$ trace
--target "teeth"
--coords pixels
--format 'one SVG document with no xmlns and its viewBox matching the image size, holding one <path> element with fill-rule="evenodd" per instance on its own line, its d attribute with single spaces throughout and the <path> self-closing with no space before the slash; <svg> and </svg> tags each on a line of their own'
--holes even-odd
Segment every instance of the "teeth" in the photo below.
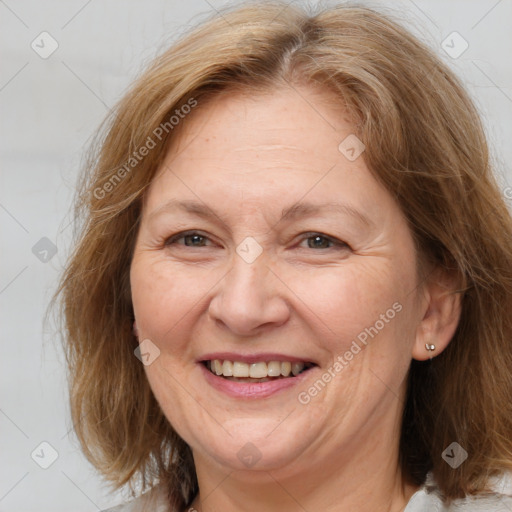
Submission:
<svg viewBox="0 0 512 512">
<path fill-rule="evenodd" d="M 287 377 L 290 375 L 291 371 L 291 363 L 289 362 L 282 362 L 280 372 L 282 376 Z"/>
<path fill-rule="evenodd" d="M 233 376 L 233 364 L 231 361 L 225 360 L 222 364 L 222 374 L 225 376 Z"/>
<path fill-rule="evenodd" d="M 214 360 L 213 363 L 213 367 L 212 369 L 216 375 L 222 375 L 222 365 L 220 361 L 218 360 Z"/>
<path fill-rule="evenodd" d="M 267 377 L 267 364 L 264 362 L 260 362 L 256 363 L 250 364 L 249 371 L 249 376 L 252 378 L 263 378 Z"/>
<path fill-rule="evenodd" d="M 267 372 L 269 377 L 279 377 L 281 374 L 281 363 L 277 361 L 272 361 L 267 364 Z"/>
<path fill-rule="evenodd" d="M 235 361 L 233 364 L 233 376 L 236 377 L 249 377 L 249 366 L 247 363 L 239 362 Z"/>
<path fill-rule="evenodd" d="M 251 364 L 237 361 L 221 360 L 215 359 L 207 363 L 208 368 L 214 375 L 243 379 L 247 378 L 256 379 L 265 379 L 262 381 L 272 380 L 267 377 L 273 377 L 278 378 L 282 377 L 297 376 L 306 368 L 312 366 L 303 362 L 283 362 L 277 361 L 250 363 Z"/>
<path fill-rule="evenodd" d="M 295 362 L 291 364 L 291 370 L 294 376 L 296 376 L 304 369 L 305 365 L 303 362 L 296 363 Z"/>
</svg>

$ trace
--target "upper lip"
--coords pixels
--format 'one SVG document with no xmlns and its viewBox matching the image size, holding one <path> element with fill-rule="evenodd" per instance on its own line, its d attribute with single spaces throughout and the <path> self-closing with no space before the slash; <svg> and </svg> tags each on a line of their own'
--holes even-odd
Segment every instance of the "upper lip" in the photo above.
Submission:
<svg viewBox="0 0 512 512">
<path fill-rule="evenodd" d="M 200 362 L 210 361 L 215 359 L 225 361 L 223 360 L 243 362 L 250 364 L 260 362 L 278 361 L 285 362 L 300 362 L 317 364 L 313 361 L 305 356 L 304 358 L 290 355 L 270 352 L 262 353 L 245 354 L 229 352 L 216 352 L 212 353 L 208 353 L 201 356 L 197 361 Z"/>
</svg>

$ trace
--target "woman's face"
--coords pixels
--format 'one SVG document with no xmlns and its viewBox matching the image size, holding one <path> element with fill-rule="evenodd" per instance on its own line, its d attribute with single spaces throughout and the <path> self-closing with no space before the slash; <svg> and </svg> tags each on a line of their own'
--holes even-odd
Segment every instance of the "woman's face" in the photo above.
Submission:
<svg viewBox="0 0 512 512">
<path fill-rule="evenodd" d="M 321 464 L 325 468 L 382 446 L 382 439 L 398 439 L 406 377 L 418 327 L 424 313 L 416 269 L 416 256 L 411 232 L 396 202 L 367 169 L 351 125 L 333 106 L 334 100 L 328 94 L 304 87 L 280 89 L 269 95 L 224 95 L 184 119 L 180 138 L 169 151 L 146 196 L 131 268 L 131 290 L 142 353 L 147 353 L 145 370 L 153 391 L 170 423 L 192 448 L 197 465 L 201 462 L 230 470 L 254 468 L 292 473 Z"/>
</svg>

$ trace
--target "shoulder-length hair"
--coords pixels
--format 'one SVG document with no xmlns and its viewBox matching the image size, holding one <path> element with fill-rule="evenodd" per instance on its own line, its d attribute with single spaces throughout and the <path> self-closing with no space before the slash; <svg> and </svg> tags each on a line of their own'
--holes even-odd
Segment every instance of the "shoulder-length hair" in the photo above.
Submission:
<svg viewBox="0 0 512 512">
<path fill-rule="evenodd" d="M 113 110 L 88 161 L 80 186 L 76 213 L 84 221 L 57 293 L 62 305 L 73 425 L 86 457 L 115 487 L 142 482 L 142 490 L 163 482 L 175 506 L 188 506 L 199 489 L 189 446 L 173 430 L 152 393 L 141 362 L 133 355 L 138 343 L 132 332 L 133 314 L 130 292 L 129 271 L 143 196 L 188 110 L 199 110 L 206 101 L 225 91 L 270 91 L 281 85 L 313 84 L 335 92 L 342 107 L 353 117 L 355 132 L 365 145 L 364 159 L 369 169 L 396 199 L 408 221 L 421 259 L 458 274 L 462 304 L 460 323 L 447 349 L 431 361 L 411 363 L 400 441 L 400 463 L 403 474 L 418 485 L 424 484 L 427 472 L 431 470 L 446 500 L 488 491 L 490 478 L 512 467 L 512 219 L 492 172 L 486 140 L 478 112 L 459 81 L 431 50 L 388 16 L 364 7 L 341 5 L 313 13 L 277 1 L 237 6 L 207 20 L 155 60 Z M 454 470 L 442 459 L 442 451 L 456 440 L 469 454 L 467 461 Z"/>
</svg>

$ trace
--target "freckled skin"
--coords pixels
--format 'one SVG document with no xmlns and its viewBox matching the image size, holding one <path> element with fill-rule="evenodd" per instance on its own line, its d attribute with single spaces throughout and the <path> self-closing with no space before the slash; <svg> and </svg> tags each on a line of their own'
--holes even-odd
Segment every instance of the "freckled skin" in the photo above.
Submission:
<svg viewBox="0 0 512 512">
<path fill-rule="evenodd" d="M 341 141 L 355 130 L 332 106 L 333 99 L 325 93 L 302 87 L 300 96 L 291 89 L 280 89 L 266 96 L 224 96 L 187 117 L 179 142 L 171 148 L 147 195 L 131 269 L 133 303 L 141 340 L 149 338 L 161 349 L 160 357 L 145 370 L 156 397 L 170 422 L 193 449 L 201 490 L 217 489 L 202 506 L 196 499 L 197 510 L 253 510 L 242 506 L 250 496 L 263 506 L 260 510 L 301 510 L 296 501 L 309 510 L 386 510 L 392 495 L 394 504 L 405 504 L 396 460 L 406 372 L 420 344 L 416 335 L 425 311 L 416 274 L 416 256 L 411 233 L 398 205 L 367 169 L 363 156 L 351 163 L 337 149 Z M 308 405 L 300 404 L 296 395 L 310 386 L 295 387 L 262 400 L 233 399 L 212 388 L 205 380 L 196 359 L 211 351 L 281 352 L 318 363 L 315 381 L 348 349 L 358 334 L 381 318 L 397 302 L 403 308 Z M 329 213 L 280 223 L 281 210 L 299 201 L 348 203 L 372 221 L 371 229 L 345 214 Z M 224 220 L 224 224 L 180 213 L 149 216 L 171 198 L 201 200 Z M 209 239 L 203 247 L 184 246 L 184 239 L 165 247 L 165 240 L 180 231 L 196 229 Z M 236 252 L 237 245 L 249 235 L 257 240 L 264 252 L 248 265 Z M 315 231 L 349 244 L 320 250 L 300 234 Z M 250 472 L 236 455 L 248 441 L 258 447 L 262 457 Z M 407 487 L 404 493 L 409 496 L 414 488 Z"/>
</svg>

